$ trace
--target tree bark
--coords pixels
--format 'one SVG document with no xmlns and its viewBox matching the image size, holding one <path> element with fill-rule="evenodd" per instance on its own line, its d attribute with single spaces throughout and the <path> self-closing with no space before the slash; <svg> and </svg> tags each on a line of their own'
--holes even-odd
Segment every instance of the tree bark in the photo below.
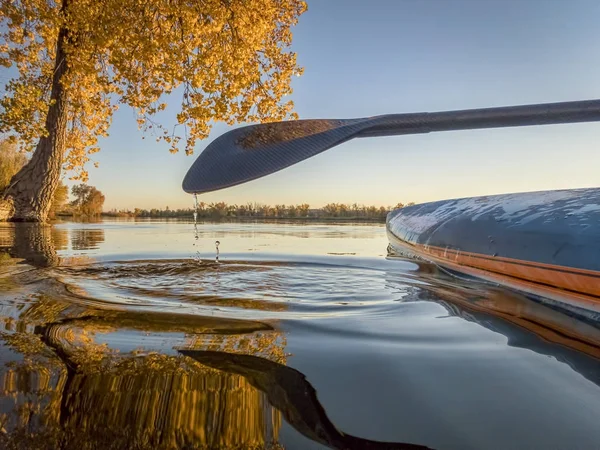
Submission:
<svg viewBox="0 0 600 450">
<path fill-rule="evenodd" d="M 59 184 L 66 142 L 67 122 L 67 94 L 62 83 L 62 79 L 67 70 L 67 62 L 64 48 L 68 33 L 65 28 L 61 28 L 58 36 L 50 102 L 45 124 L 47 135 L 41 137 L 31 159 L 13 178 L 4 195 L 4 206 L 0 204 L 0 220 L 3 213 L 7 215 L 9 220 L 16 221 L 45 222 L 49 212 L 55 190 Z M 10 206 L 12 202 L 12 216 Z"/>
</svg>

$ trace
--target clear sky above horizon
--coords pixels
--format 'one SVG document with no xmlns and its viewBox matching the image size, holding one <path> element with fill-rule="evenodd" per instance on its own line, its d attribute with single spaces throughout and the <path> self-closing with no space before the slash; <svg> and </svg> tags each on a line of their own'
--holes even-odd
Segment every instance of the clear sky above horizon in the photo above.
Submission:
<svg viewBox="0 0 600 450">
<path fill-rule="evenodd" d="M 600 98 L 600 3 L 596 0 L 561 1 L 557 0 L 372 0 L 308 0 L 308 9 L 295 29 L 293 47 L 306 74 L 294 80 L 293 100 L 301 118 L 348 118 L 390 113 L 428 111 Z M 203 201 L 282 203 L 308 203 L 315 207 L 334 202 L 392 205 L 401 202 L 419 202 L 456 197 L 546 189 L 600 186 L 600 123 L 438 133 L 424 135 L 353 140 L 288 169 L 256 181 L 202 196 Z M 142 140 L 131 111 L 124 108 L 115 115 L 110 137 L 101 141 L 102 151 L 95 157 L 101 168 L 90 168 L 90 182 L 106 194 L 105 208 L 191 207 L 193 199 L 181 190 L 181 181 L 194 159 L 181 153 L 171 156 L 166 145 L 157 143 L 150 137 Z M 221 124 L 214 127 L 209 139 L 198 144 L 196 155 L 213 139 L 230 128 Z"/>
</svg>

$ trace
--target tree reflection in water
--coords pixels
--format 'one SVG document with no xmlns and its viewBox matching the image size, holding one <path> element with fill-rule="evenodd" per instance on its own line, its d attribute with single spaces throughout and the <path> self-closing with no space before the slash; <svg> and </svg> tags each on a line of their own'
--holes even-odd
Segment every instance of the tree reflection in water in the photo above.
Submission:
<svg viewBox="0 0 600 450">
<path fill-rule="evenodd" d="M 57 248 L 54 241 L 63 249 L 65 245 L 64 236 L 56 232 L 56 229 L 48 225 L 43 225 L 31 223 L 22 223 L 18 224 L 3 224 L 2 229 L 2 249 L 14 258 L 21 259 L 31 265 L 38 267 L 52 267 L 59 264 L 59 258 L 56 252 Z"/>
<path fill-rule="evenodd" d="M 5 328 L 0 334 L 4 364 L 0 368 L 0 424 L 3 432 L 0 436 L 0 447 L 48 449 L 125 448 L 268 448 L 278 445 L 281 414 L 269 404 L 265 394 L 255 388 L 242 376 L 226 373 L 185 358 L 143 349 L 122 353 L 99 341 L 104 333 L 118 333 L 123 330 L 118 314 L 106 321 L 93 319 L 99 312 L 91 309 L 74 311 L 47 298 L 41 299 L 45 307 L 51 306 L 54 322 L 46 323 L 31 309 L 48 311 L 35 301 L 14 320 L 14 313 L 0 316 Z M 281 358 L 285 342 L 280 332 L 271 329 L 248 334 L 214 334 L 214 324 L 204 327 L 201 320 L 187 340 L 208 349 L 212 345 Z M 140 316 L 137 327 L 148 333 L 154 332 L 153 325 L 161 332 L 190 332 L 194 329 L 184 325 L 180 330 L 169 321 L 161 325 L 159 318 L 150 323 Z M 203 328 L 211 330 L 202 339 Z M 133 317 L 129 314 L 126 319 L 130 323 Z"/>
<path fill-rule="evenodd" d="M 64 449 L 179 448 L 277 448 L 282 415 L 269 404 L 265 394 L 255 388 L 242 376 L 223 372 L 178 355 L 161 353 L 173 347 L 168 338 L 186 334 L 187 347 L 210 349 L 220 348 L 270 357 L 280 362 L 285 362 L 283 334 L 266 324 L 255 322 L 100 309 L 81 302 L 58 281 L 33 271 L 15 270 L 20 260 L 39 267 L 50 267 L 61 264 L 53 242 L 64 244 L 64 235 L 49 227 L 17 224 L 1 230 L 3 252 L 12 257 L 2 261 L 0 281 L 16 289 L 3 289 L 0 295 L 0 448 Z M 157 349 L 137 349 L 123 353 L 100 340 L 108 334 L 118 335 L 129 330 L 145 334 L 159 332 L 168 337 Z M 72 247 L 83 248 L 103 239 L 97 232 L 71 235 Z M 27 294 L 22 298 L 19 286 L 28 286 Z"/>
<path fill-rule="evenodd" d="M 324 409 L 319 401 L 315 390 L 303 374 L 296 370 L 270 360 L 249 355 L 209 351 L 180 350 L 181 353 L 203 364 L 229 373 L 242 375 L 250 384 L 266 394 L 269 403 L 280 411 L 288 423 L 305 436 L 328 447 L 338 449 L 363 449 L 367 450 L 402 449 L 427 449 L 428 447 L 404 443 L 382 442 L 365 439 L 348 434 L 337 429 L 327 416 Z"/>
<path fill-rule="evenodd" d="M 73 250 L 85 250 L 96 249 L 105 239 L 104 228 L 78 228 L 70 230 L 71 245 Z"/>
<path fill-rule="evenodd" d="M 24 261 L 45 268 L 61 263 L 53 243 L 65 241 L 47 226 L 17 226 L 10 228 L 8 243 L 4 248 L 14 259 L 0 263 L 0 279 L 7 286 L 17 286 L 0 292 L 0 447 L 20 449 L 151 449 L 280 448 L 280 430 L 283 418 L 302 435 L 331 448 L 357 449 L 424 448 L 416 445 L 370 441 L 340 432 L 329 420 L 313 388 L 301 373 L 286 366 L 285 335 L 269 324 L 255 321 L 213 318 L 121 309 L 111 309 L 86 301 L 57 280 L 44 275 L 47 271 L 14 271 L 15 262 Z M 135 337 L 159 333 L 162 341 L 152 347 L 121 351 L 108 343 L 128 341 L 126 348 L 135 347 Z M 80 246 L 75 234 L 70 245 Z M 184 347 L 179 355 L 173 351 L 176 346 Z M 18 288 L 25 285 L 28 289 L 25 295 Z"/>
</svg>

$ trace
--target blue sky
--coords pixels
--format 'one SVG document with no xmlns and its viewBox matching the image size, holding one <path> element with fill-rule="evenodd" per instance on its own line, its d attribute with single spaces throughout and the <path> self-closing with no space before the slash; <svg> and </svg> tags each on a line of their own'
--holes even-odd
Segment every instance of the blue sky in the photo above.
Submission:
<svg viewBox="0 0 600 450">
<path fill-rule="evenodd" d="M 313 0 L 294 31 L 294 48 L 306 74 L 294 80 L 293 99 L 301 118 L 348 118 L 390 113 L 429 111 L 600 98 L 600 3 L 596 0 L 371 0 Z M 411 201 L 419 202 L 456 197 L 545 189 L 600 186 L 600 123 L 454 132 L 354 140 L 276 174 L 246 184 L 201 196 L 203 201 L 286 203 L 307 202 L 314 206 L 335 202 L 387 205 Z M 106 194 L 105 208 L 189 207 L 193 199 L 181 190 L 181 182 L 194 157 L 169 154 L 167 146 L 149 138 L 142 140 L 131 111 L 124 108 L 115 115 L 110 138 L 102 140 L 102 152 L 96 156 L 100 169 L 90 168 L 90 182 Z M 229 129 L 224 125 L 216 125 L 209 139 L 197 145 L 196 155 L 213 139 Z"/>
</svg>

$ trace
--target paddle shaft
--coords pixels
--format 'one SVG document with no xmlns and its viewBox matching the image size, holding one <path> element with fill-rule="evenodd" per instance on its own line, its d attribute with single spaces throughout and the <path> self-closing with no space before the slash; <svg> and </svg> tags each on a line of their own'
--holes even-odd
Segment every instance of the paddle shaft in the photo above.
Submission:
<svg viewBox="0 0 600 450">
<path fill-rule="evenodd" d="M 373 126 L 359 133 L 354 137 L 371 137 L 426 133 L 440 131 L 509 127 L 587 122 L 600 121 L 600 100 L 581 101 L 489 108 L 428 113 L 416 113 L 385 115 L 373 117 Z"/>
</svg>

